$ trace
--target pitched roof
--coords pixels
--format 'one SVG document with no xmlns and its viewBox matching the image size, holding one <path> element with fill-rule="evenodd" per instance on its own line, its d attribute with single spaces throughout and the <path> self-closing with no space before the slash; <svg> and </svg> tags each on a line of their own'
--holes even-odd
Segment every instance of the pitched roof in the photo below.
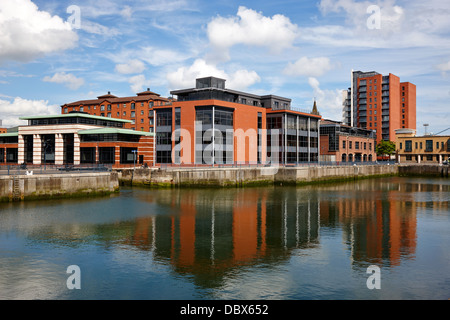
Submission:
<svg viewBox="0 0 450 320">
<path fill-rule="evenodd" d="M 111 104 L 120 103 L 126 103 L 134 101 L 136 102 L 153 101 L 164 101 L 168 102 L 171 101 L 167 98 L 162 98 L 159 94 L 152 92 L 148 89 L 148 90 L 137 94 L 137 96 L 125 97 L 118 97 L 110 94 L 109 91 L 107 95 L 99 96 L 97 99 L 81 100 L 74 102 L 64 104 L 63 106 L 97 105 L 101 105 L 101 104 L 106 102 Z"/>
</svg>

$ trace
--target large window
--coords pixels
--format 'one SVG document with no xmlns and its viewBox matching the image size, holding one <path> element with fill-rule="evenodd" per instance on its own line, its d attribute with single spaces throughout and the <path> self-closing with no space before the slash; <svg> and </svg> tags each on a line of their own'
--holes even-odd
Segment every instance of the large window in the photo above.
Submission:
<svg viewBox="0 0 450 320">
<path fill-rule="evenodd" d="M 405 143 L 405 152 L 411 152 L 412 150 L 412 141 L 410 140 L 406 140 Z"/>
<path fill-rule="evenodd" d="M 104 164 L 114 164 L 115 162 L 115 147 L 100 147 L 99 150 L 99 163 Z"/>
<path fill-rule="evenodd" d="M 87 148 L 80 148 L 80 160 L 81 164 L 92 164 L 96 163 L 96 148 L 94 147 L 91 147 Z"/>
<path fill-rule="evenodd" d="M 233 163 L 234 159 L 233 154 L 233 122 L 234 110 L 215 106 L 204 106 L 196 108 L 196 122 L 195 145 L 195 162 L 198 163 L 210 164 L 217 163 L 215 164 Z"/>
<path fill-rule="evenodd" d="M 172 163 L 172 152 L 170 151 L 157 151 L 157 163 L 164 163 L 162 164 Z"/>
<path fill-rule="evenodd" d="M 426 152 L 432 152 L 433 150 L 433 140 L 426 140 L 425 149 Z"/>
<path fill-rule="evenodd" d="M 137 163 L 137 148 L 129 148 L 121 147 L 120 152 L 120 163 L 123 164 L 130 164 Z"/>
<path fill-rule="evenodd" d="M 172 139 L 171 141 L 172 135 L 172 133 L 170 132 L 157 132 L 156 139 L 157 137 L 157 144 L 160 145 L 172 145 Z"/>
<path fill-rule="evenodd" d="M 157 110 L 157 126 L 172 126 L 172 109 L 164 109 L 162 110 Z"/>
</svg>

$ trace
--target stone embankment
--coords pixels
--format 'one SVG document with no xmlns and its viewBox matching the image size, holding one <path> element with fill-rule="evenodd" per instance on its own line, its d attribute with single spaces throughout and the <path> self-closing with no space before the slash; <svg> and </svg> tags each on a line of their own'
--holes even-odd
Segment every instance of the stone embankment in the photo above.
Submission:
<svg viewBox="0 0 450 320">
<path fill-rule="evenodd" d="M 266 185 L 295 185 L 322 182 L 353 180 L 365 178 L 398 175 L 398 171 L 399 167 L 395 165 L 365 165 L 363 166 L 286 167 L 220 168 L 173 168 L 165 170 L 159 169 L 127 169 L 117 170 L 121 185 L 126 185 L 156 187 L 236 187 Z"/>
<path fill-rule="evenodd" d="M 110 194 L 119 190 L 118 172 L 103 172 L 101 173 L 87 173 L 65 174 L 20 175 L 0 176 L 0 202 L 16 201 L 42 199 L 83 197 L 87 196 L 96 195 Z"/>
</svg>

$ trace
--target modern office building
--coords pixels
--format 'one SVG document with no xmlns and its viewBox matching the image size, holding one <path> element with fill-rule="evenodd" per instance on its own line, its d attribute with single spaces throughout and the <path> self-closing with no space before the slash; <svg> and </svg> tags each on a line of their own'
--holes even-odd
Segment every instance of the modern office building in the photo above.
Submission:
<svg viewBox="0 0 450 320">
<path fill-rule="evenodd" d="M 345 125 L 340 122 L 329 120 L 322 120 L 320 126 L 320 161 L 331 162 L 369 162 L 376 161 L 377 157 L 375 149 L 376 147 L 376 138 L 375 131 L 360 128 L 352 127 Z"/>
<path fill-rule="evenodd" d="M 196 79 L 196 88 L 174 91 L 170 93 L 178 98 L 169 106 L 154 106 L 156 145 L 156 163 L 176 164 L 224 164 L 245 163 L 252 164 L 317 162 L 319 154 L 319 125 L 320 115 L 291 109 L 291 99 L 270 95 L 261 96 L 228 89 L 225 86 L 226 80 L 213 77 Z"/>
<path fill-rule="evenodd" d="M 125 125 L 132 121 L 126 120 L 95 116 L 75 112 L 61 115 L 24 117 L 19 119 L 28 121 L 28 125 L 18 127 L 17 131 L 4 134 L 0 134 L 0 164 L 55 165 L 82 165 L 105 164 L 115 168 L 125 167 L 137 164 L 142 165 L 146 163 L 150 166 L 154 163 L 153 155 L 154 137 L 153 133 L 124 129 Z"/>
<path fill-rule="evenodd" d="M 347 90 L 343 92 L 343 123 L 347 125 L 376 131 L 377 143 L 383 140 L 388 141 L 395 141 L 395 130 L 405 128 L 416 129 L 416 86 L 408 82 L 400 82 L 400 78 L 392 74 L 387 75 L 383 75 L 376 72 L 370 72 L 352 71 L 351 78 L 351 87 Z"/>
<path fill-rule="evenodd" d="M 411 129 L 400 129 L 395 131 L 397 136 L 396 143 L 396 147 L 397 161 L 400 163 L 411 163 L 434 164 L 440 164 L 444 161 L 450 159 L 450 136 L 430 135 L 420 136 L 416 136 L 416 131 Z"/>
<path fill-rule="evenodd" d="M 129 97 L 119 97 L 112 95 L 110 91 L 105 95 L 97 97 L 97 99 L 87 100 L 83 100 L 62 105 L 61 110 L 61 114 L 67 114 L 71 112 L 84 112 L 91 115 L 112 118 L 129 120 L 130 122 L 125 124 L 124 128 L 138 131 L 153 132 L 154 125 L 151 111 L 154 106 L 165 105 L 171 103 L 170 99 L 164 98 L 158 94 L 153 92 L 148 88 L 147 91 L 139 93 L 135 96 Z"/>
</svg>

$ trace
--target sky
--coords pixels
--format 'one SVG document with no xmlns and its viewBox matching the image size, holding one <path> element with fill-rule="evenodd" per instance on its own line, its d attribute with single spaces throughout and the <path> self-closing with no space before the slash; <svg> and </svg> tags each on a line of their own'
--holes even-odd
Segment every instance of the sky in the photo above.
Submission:
<svg viewBox="0 0 450 320">
<path fill-rule="evenodd" d="M 413 82 L 417 87 L 417 134 L 424 134 L 424 124 L 429 124 L 427 131 L 435 134 L 450 127 L 450 2 L 446 0 L 421 1 L 417 0 L 328 0 L 306 1 L 296 0 L 260 1 L 146 0 L 0 0 L 0 115 L 4 128 L 23 124 L 18 118 L 27 115 L 58 114 L 63 104 L 80 100 L 93 99 L 108 92 L 118 96 L 132 96 L 148 88 L 164 97 L 169 97 L 172 90 L 193 88 L 197 77 L 215 76 L 226 79 L 227 88 L 261 95 L 272 94 L 292 99 L 292 107 L 311 111 L 315 99 L 322 117 L 342 121 L 342 92 L 350 86 L 351 70 L 375 71 L 385 75 L 391 73 L 399 76 L 402 82 Z"/>
</svg>

